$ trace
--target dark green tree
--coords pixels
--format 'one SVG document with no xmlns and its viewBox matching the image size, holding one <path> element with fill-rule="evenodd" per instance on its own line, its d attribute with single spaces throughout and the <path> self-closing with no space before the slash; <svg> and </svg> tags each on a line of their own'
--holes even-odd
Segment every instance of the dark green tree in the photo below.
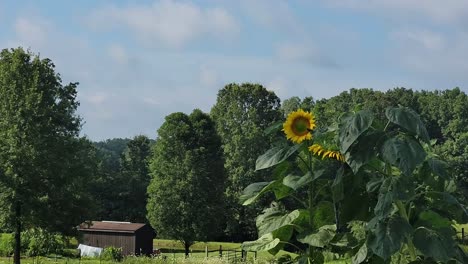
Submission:
<svg viewBox="0 0 468 264">
<path fill-rule="evenodd" d="M 216 129 L 222 140 L 222 144 L 225 160 L 225 167 L 228 177 L 226 192 L 227 206 L 227 223 L 226 234 L 231 240 L 242 241 L 256 237 L 256 230 L 254 220 L 261 207 L 254 208 L 247 208 L 239 204 L 239 198 L 244 188 L 252 182 L 264 179 L 268 172 L 255 172 L 255 162 L 258 156 L 268 149 L 272 139 L 264 136 L 263 131 L 281 118 L 280 105 L 280 100 L 275 94 L 259 84 L 244 83 L 240 85 L 232 84 L 227 85 L 218 92 L 217 101 L 210 113 L 216 124 Z"/>
<path fill-rule="evenodd" d="M 54 70 L 55 66 L 49 59 L 42 59 L 28 51 L 18 48 L 9 50 L 5 49 L 0 52 L 0 154 L 1 224 L 6 228 L 14 231 L 15 240 L 14 263 L 20 264 L 21 230 L 31 227 L 40 227 L 50 231 L 67 232 L 86 218 L 88 213 L 88 207 L 86 187 L 93 170 L 92 150 L 88 141 L 79 137 L 80 119 L 75 113 L 78 106 L 76 88 L 78 83 L 62 85 L 60 77 Z"/>
<path fill-rule="evenodd" d="M 224 211 L 223 195 L 225 176 L 224 172 L 220 138 L 216 133 L 214 124 L 210 117 L 199 110 L 194 110 L 190 116 L 183 113 L 174 113 L 167 116 L 163 124 L 158 131 L 158 138 L 154 146 L 150 164 L 151 182 L 148 188 L 147 218 L 158 233 L 162 237 L 180 240 L 184 244 L 186 256 L 188 255 L 190 246 L 196 241 L 205 241 L 218 237 L 222 231 L 222 227 Z"/>
<path fill-rule="evenodd" d="M 97 170 L 95 177 L 90 185 L 93 199 L 95 202 L 97 209 L 93 219 L 102 220 L 114 220 L 123 221 L 122 214 L 123 213 L 119 205 L 121 201 L 119 194 L 123 192 L 123 188 L 126 187 L 121 185 L 123 184 L 121 169 L 121 158 L 125 150 L 130 139 L 115 138 L 93 143 L 96 152 Z M 112 189 L 108 187 L 112 185 Z"/>
<path fill-rule="evenodd" d="M 120 209 L 124 215 L 120 219 L 133 222 L 146 222 L 146 207 L 147 197 L 146 193 L 150 180 L 148 164 L 148 159 L 150 155 L 150 141 L 148 137 L 142 135 L 138 135 L 128 142 L 127 147 L 121 158 L 121 170 L 123 191 L 118 195 L 122 205 Z"/>
</svg>

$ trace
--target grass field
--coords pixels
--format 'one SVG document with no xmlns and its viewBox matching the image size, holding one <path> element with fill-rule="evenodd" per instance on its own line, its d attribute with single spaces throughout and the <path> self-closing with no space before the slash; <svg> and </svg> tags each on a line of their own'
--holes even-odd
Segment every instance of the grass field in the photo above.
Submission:
<svg viewBox="0 0 468 264">
<path fill-rule="evenodd" d="M 183 246 L 180 242 L 171 240 L 156 239 L 152 242 L 154 247 L 162 250 L 162 256 L 157 258 L 135 257 L 129 257 L 125 258 L 122 264 L 140 264 L 161 263 L 170 264 L 175 263 L 200 264 L 198 263 L 216 264 L 241 263 L 240 243 L 216 242 L 202 242 L 194 244 L 191 248 L 190 258 L 185 259 Z M 116 262 L 109 261 L 96 258 L 88 258 L 78 259 L 61 257 L 48 257 L 22 258 L 21 263 L 28 264 L 116 264 Z M 256 260 L 254 257 L 254 253 L 250 251 L 247 255 L 248 258 L 246 263 L 259 264 L 276 263 L 276 259 L 283 254 L 288 254 L 293 257 L 297 255 L 284 251 L 280 251 L 275 257 L 267 252 L 258 252 Z M 0 258 L 0 264 L 13 264 L 13 258 Z M 349 261 L 341 260 L 327 262 L 327 264 L 341 264 L 350 263 Z M 219 257 L 219 248 L 221 245 L 223 252 L 222 258 Z M 206 258 L 205 247 L 208 247 L 208 258 Z"/>
</svg>

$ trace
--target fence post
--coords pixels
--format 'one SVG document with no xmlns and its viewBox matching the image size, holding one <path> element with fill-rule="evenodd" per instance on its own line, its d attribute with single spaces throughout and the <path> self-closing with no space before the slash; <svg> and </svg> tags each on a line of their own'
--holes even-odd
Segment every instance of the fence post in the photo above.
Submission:
<svg viewBox="0 0 468 264">
<path fill-rule="evenodd" d="M 464 243 L 464 239 L 465 235 L 464 228 L 462 228 L 462 234 L 461 239 L 462 237 L 461 242 L 463 245 Z"/>
<path fill-rule="evenodd" d="M 209 246 L 205 245 L 205 255 L 207 259 L 208 257 L 208 247 Z"/>
<path fill-rule="evenodd" d="M 219 250 L 219 257 L 222 258 L 222 245 L 220 245 Z"/>
<path fill-rule="evenodd" d="M 257 260 L 257 251 L 254 251 L 254 260 Z"/>
</svg>

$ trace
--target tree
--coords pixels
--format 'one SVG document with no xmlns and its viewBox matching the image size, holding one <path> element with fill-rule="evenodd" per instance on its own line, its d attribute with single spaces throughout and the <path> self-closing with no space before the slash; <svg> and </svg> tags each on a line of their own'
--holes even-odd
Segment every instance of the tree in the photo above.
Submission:
<svg viewBox="0 0 468 264">
<path fill-rule="evenodd" d="M 90 184 L 91 188 L 91 194 L 96 205 L 97 209 L 94 219 L 103 220 L 116 220 L 123 221 L 122 214 L 122 210 L 119 208 L 121 200 L 118 193 L 122 193 L 125 187 L 121 172 L 121 158 L 130 140 L 130 139 L 113 138 L 98 142 L 94 142 L 97 164 L 97 170 L 96 175 Z M 108 187 L 112 185 L 112 189 Z"/>
<path fill-rule="evenodd" d="M 142 135 L 134 137 L 131 141 L 128 142 L 127 147 L 121 158 L 121 168 L 123 192 L 119 196 L 119 200 L 122 202 L 121 211 L 124 214 L 121 219 L 123 220 L 135 222 L 146 222 L 146 206 L 147 198 L 146 191 L 150 181 L 150 178 L 148 168 L 148 160 L 150 153 L 150 141 L 148 137 Z"/>
<path fill-rule="evenodd" d="M 194 110 L 190 116 L 183 113 L 174 113 L 167 116 L 163 124 L 158 131 L 158 138 L 154 146 L 150 164 L 150 172 L 152 177 L 148 190 L 147 218 L 160 236 L 179 240 L 184 244 L 186 256 L 188 255 L 190 246 L 197 240 L 205 241 L 218 237 L 222 229 L 223 213 L 224 206 L 223 201 L 224 179 L 223 163 L 220 139 L 216 132 L 213 122 L 210 117 L 199 110 Z"/>
<path fill-rule="evenodd" d="M 54 71 L 55 65 L 48 59 L 42 59 L 28 51 L 19 48 L 9 50 L 5 49 L 0 52 L 0 169 L 1 173 L 0 184 L 1 194 L 0 209 L 2 213 L 1 223 L 4 227 L 14 231 L 15 242 L 14 259 L 15 264 L 20 264 L 21 229 L 31 227 L 40 227 L 50 231 L 66 232 L 81 222 L 89 213 L 87 201 L 87 183 L 93 172 L 93 162 L 89 141 L 79 138 L 80 119 L 75 113 L 78 106 L 76 88 L 79 83 L 73 83 L 63 86 L 59 75 Z"/>
<path fill-rule="evenodd" d="M 314 101 L 312 97 L 306 97 L 301 100 L 298 96 L 294 96 L 290 98 L 283 101 L 281 105 L 281 110 L 284 116 L 286 117 L 289 113 L 298 109 L 302 109 L 306 111 L 311 111 L 314 107 L 315 102 Z"/>
<path fill-rule="evenodd" d="M 271 138 L 265 137 L 263 131 L 281 118 L 280 105 L 280 100 L 275 94 L 259 84 L 246 84 L 228 84 L 218 92 L 217 101 L 210 113 L 216 124 L 216 129 L 222 140 L 222 144 L 228 181 L 226 191 L 228 221 L 226 231 L 227 236 L 233 240 L 240 241 L 254 238 L 256 234 L 254 219 L 260 209 L 243 207 L 239 203 L 239 197 L 243 190 L 249 183 L 265 178 L 268 172 L 258 173 L 254 171 L 256 158 L 270 147 Z"/>
</svg>

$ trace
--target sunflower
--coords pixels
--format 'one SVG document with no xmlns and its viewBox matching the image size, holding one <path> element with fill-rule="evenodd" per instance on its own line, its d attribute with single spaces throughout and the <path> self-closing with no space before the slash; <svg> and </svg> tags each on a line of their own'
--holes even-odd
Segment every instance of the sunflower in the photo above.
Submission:
<svg viewBox="0 0 468 264">
<path fill-rule="evenodd" d="M 335 159 L 339 161 L 344 162 L 345 160 L 343 155 L 338 151 L 328 150 L 322 147 L 322 146 L 318 144 L 314 144 L 309 147 L 309 151 L 310 151 L 315 155 L 322 156 L 322 159 L 326 158 L 326 157 Z"/>
<path fill-rule="evenodd" d="M 299 143 L 307 139 L 310 140 L 312 137 L 311 131 L 316 127 L 316 125 L 314 117 L 311 113 L 303 111 L 302 108 L 298 110 L 290 113 L 287 118 L 283 125 L 283 130 L 286 135 L 287 139 L 291 140 L 292 142 Z"/>
</svg>

